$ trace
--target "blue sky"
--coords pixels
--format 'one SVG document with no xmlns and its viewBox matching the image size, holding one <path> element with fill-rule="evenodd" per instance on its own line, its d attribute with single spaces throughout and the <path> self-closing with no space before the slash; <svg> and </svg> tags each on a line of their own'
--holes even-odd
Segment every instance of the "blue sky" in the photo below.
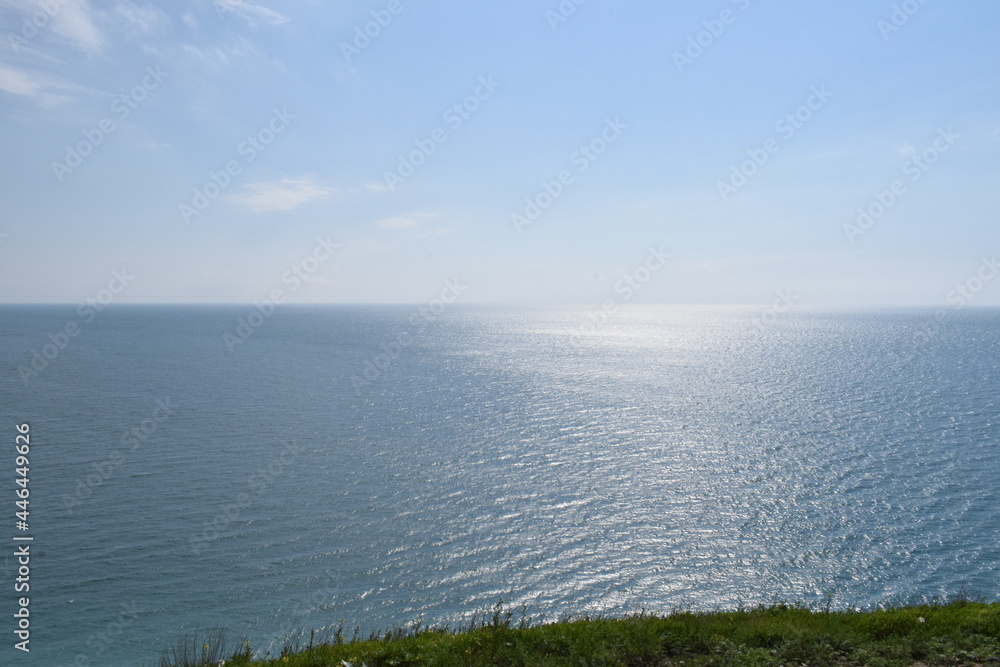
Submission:
<svg viewBox="0 0 1000 667">
<path fill-rule="evenodd" d="M 1000 166 L 1000 5 L 985 0 L 811 3 L 751 0 L 674 3 L 553 0 L 480 3 L 193 0 L 0 0 L 0 109 L 4 157 L 0 190 L 0 302 L 80 303 L 108 286 L 117 270 L 130 276 L 115 302 L 247 302 L 263 300 L 277 287 L 293 302 L 428 302 L 448 280 L 460 280 L 469 303 L 597 303 L 615 297 L 617 282 L 644 266 L 653 250 L 671 255 L 628 299 L 635 302 L 769 304 L 781 290 L 804 306 L 949 306 L 959 285 L 974 288 L 965 304 L 1000 306 L 1000 278 L 990 263 L 999 252 Z M 310 270 L 294 289 L 282 277 L 305 262 Z"/>
</svg>

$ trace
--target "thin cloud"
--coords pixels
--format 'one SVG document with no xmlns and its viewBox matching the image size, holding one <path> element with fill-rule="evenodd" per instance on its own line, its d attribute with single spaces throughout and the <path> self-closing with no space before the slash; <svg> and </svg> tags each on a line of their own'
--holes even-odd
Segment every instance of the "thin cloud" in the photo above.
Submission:
<svg viewBox="0 0 1000 667">
<path fill-rule="evenodd" d="M 37 97 L 46 86 L 42 76 L 36 73 L 23 70 L 17 70 L 0 66 L 0 90 L 16 95 L 31 97 Z"/>
<path fill-rule="evenodd" d="M 81 0 L 76 3 L 56 3 L 61 7 L 52 18 L 52 31 L 61 36 L 81 50 L 91 55 L 100 52 L 106 44 L 104 37 L 92 18 L 94 13 L 87 0 Z"/>
<path fill-rule="evenodd" d="M 273 25 L 279 25 L 289 21 L 287 17 L 264 6 L 241 0 L 214 0 L 213 5 L 222 19 L 229 13 L 236 14 L 253 26 L 259 22 Z"/>
<path fill-rule="evenodd" d="M 118 0 L 113 12 L 119 21 L 125 23 L 133 30 L 142 35 L 149 35 L 164 32 L 171 24 L 169 17 L 164 12 L 152 7 L 140 7 L 124 0 Z"/>
<path fill-rule="evenodd" d="M 190 43 L 180 43 L 180 50 L 192 59 L 200 61 L 198 66 L 211 68 L 216 71 L 221 71 L 242 60 L 256 60 L 262 65 L 266 65 L 274 69 L 282 69 L 281 64 L 272 60 L 252 42 L 244 38 L 238 38 L 232 42 L 222 45 L 208 45 L 204 48 L 200 48 Z"/>
<path fill-rule="evenodd" d="M 171 144 L 156 141 L 147 135 L 136 140 L 133 145 L 139 150 L 151 152 L 156 152 L 169 147 Z"/>
<path fill-rule="evenodd" d="M 44 105 L 66 100 L 86 89 L 53 76 L 35 71 L 0 65 L 0 91 L 29 98 Z"/>
<path fill-rule="evenodd" d="M 257 213 L 280 211 L 290 211 L 312 200 L 328 197 L 335 189 L 319 185 L 311 178 L 284 178 L 274 182 L 261 182 L 248 185 L 244 193 L 232 195 L 231 199 Z"/>
<path fill-rule="evenodd" d="M 228 66 L 231 61 L 231 53 L 228 54 L 218 47 L 213 47 L 206 49 L 202 49 L 187 43 L 180 44 L 181 50 L 193 58 L 201 61 L 205 65 L 215 68 L 223 68 Z"/>
<path fill-rule="evenodd" d="M 12 43 L 16 51 L 28 48 L 28 43 L 36 41 L 35 35 L 45 35 L 49 41 L 53 39 L 67 43 L 76 49 L 92 55 L 102 51 L 107 42 L 96 21 L 99 13 L 90 6 L 89 0 L 76 0 L 71 2 L 59 0 L 41 5 L 35 0 L 0 0 L 0 6 L 22 15 L 13 22 L 18 28 L 7 36 L 16 38 Z M 24 35 L 24 26 L 34 31 Z"/>
</svg>

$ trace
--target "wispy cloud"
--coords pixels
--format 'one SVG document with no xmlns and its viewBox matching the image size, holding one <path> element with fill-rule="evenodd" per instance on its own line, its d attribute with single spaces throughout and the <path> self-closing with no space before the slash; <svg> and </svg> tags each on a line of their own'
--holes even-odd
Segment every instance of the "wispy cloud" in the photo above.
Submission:
<svg viewBox="0 0 1000 667">
<path fill-rule="evenodd" d="M 147 135 L 144 135 L 133 142 L 136 149 L 151 152 L 156 152 L 168 147 L 171 145 L 164 142 L 160 142 Z"/>
<path fill-rule="evenodd" d="M 96 53 L 101 51 L 106 43 L 101 31 L 97 27 L 93 19 L 93 10 L 90 6 L 88 0 L 79 0 L 79 2 L 62 4 L 58 3 L 61 8 L 53 18 L 53 31 L 62 36 L 82 50 L 88 53 Z"/>
<path fill-rule="evenodd" d="M 39 2 L 35 0 L 0 0 L 0 9 L 5 9 L 11 16 L 1 18 L 11 27 L 4 40 L 17 53 L 31 53 L 44 59 L 63 60 L 66 53 L 52 53 L 52 47 L 68 47 L 74 52 L 81 51 L 89 55 L 99 54 L 107 45 L 107 41 L 98 23 L 107 19 L 107 14 L 94 9 L 90 4 L 90 0 L 54 0 L 50 2 Z M 122 4 L 126 0 L 117 0 Z"/>
<path fill-rule="evenodd" d="M 213 0 L 213 5 L 220 16 L 224 18 L 229 13 L 237 14 L 253 26 L 259 22 L 274 25 L 279 25 L 288 21 L 287 17 L 265 6 L 242 0 Z"/>
<path fill-rule="evenodd" d="M 86 89 L 51 75 L 31 70 L 0 65 L 0 91 L 29 98 L 44 105 L 65 101 Z"/>
<path fill-rule="evenodd" d="M 119 23 L 125 23 L 128 27 L 141 35 L 148 35 L 163 32 L 170 26 L 171 22 L 167 14 L 151 6 L 137 6 L 126 0 L 118 0 L 112 12 Z"/>
<path fill-rule="evenodd" d="M 0 90 L 4 91 L 8 93 L 30 97 L 35 97 L 41 93 L 45 86 L 42 76 L 36 73 L 23 70 L 18 70 L 0 66 Z"/>
<path fill-rule="evenodd" d="M 335 189 L 319 185 L 312 178 L 301 177 L 299 178 L 283 178 L 274 182 L 261 182 L 248 185 L 243 193 L 232 195 L 232 199 L 238 203 L 245 206 L 255 213 L 278 211 L 290 211 L 311 200 L 328 197 Z"/>
<path fill-rule="evenodd" d="M 240 37 L 223 44 L 208 43 L 202 48 L 186 42 L 180 44 L 181 51 L 192 59 L 198 61 L 197 66 L 210 68 L 214 71 L 223 71 L 240 61 L 255 61 L 260 66 L 265 66 L 275 69 L 281 69 L 281 64 L 272 60 L 251 41 Z"/>
</svg>

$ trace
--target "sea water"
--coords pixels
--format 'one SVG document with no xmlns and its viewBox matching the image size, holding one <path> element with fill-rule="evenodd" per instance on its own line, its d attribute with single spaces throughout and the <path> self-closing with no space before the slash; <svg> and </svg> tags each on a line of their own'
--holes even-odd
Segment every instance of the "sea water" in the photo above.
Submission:
<svg viewBox="0 0 1000 667">
<path fill-rule="evenodd" d="M 303 631 L 361 627 L 363 633 L 404 624 L 458 624 L 502 599 L 541 620 L 585 614 L 727 607 L 780 601 L 845 608 L 925 601 L 965 592 L 995 600 L 1000 590 L 1000 310 L 775 312 L 719 307 L 630 307 L 606 313 L 579 308 L 547 309 L 381 306 L 287 307 L 265 314 L 250 306 L 119 306 L 92 313 L 69 306 L 0 307 L 0 427 L 8 444 L 0 462 L 6 523 L 0 523 L 0 574 L 3 580 L 0 663 L 49 665 L 152 665 L 165 647 L 215 628 L 272 654 Z M 29 530 L 16 529 L 15 436 L 22 423 L 31 426 Z M 31 536 L 30 593 L 15 593 L 17 536 Z M 30 595 L 30 655 L 14 650 L 18 597 Z"/>
</svg>

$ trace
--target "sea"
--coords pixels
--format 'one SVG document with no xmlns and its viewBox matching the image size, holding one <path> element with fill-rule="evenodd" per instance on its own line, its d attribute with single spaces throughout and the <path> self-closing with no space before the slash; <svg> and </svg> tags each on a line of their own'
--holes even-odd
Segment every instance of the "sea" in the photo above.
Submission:
<svg viewBox="0 0 1000 667">
<path fill-rule="evenodd" d="M 748 307 L 622 306 L 615 309 L 479 307 L 435 303 L 424 306 L 108 306 L 0 306 L 0 429 L 6 444 L 0 457 L 0 545 L 0 664 L 78 666 L 158 665 L 162 651 L 222 630 L 233 647 L 247 641 L 258 656 L 307 639 L 310 632 L 353 635 L 405 626 L 459 626 L 499 603 L 537 622 L 584 616 L 717 609 L 781 602 L 818 608 L 870 608 L 968 596 L 996 601 L 1000 587 L 1000 309 L 765 311 Z M 18 429 L 28 430 L 29 452 L 18 462 Z M 29 653 L 14 647 L 27 623 Z"/>
</svg>

